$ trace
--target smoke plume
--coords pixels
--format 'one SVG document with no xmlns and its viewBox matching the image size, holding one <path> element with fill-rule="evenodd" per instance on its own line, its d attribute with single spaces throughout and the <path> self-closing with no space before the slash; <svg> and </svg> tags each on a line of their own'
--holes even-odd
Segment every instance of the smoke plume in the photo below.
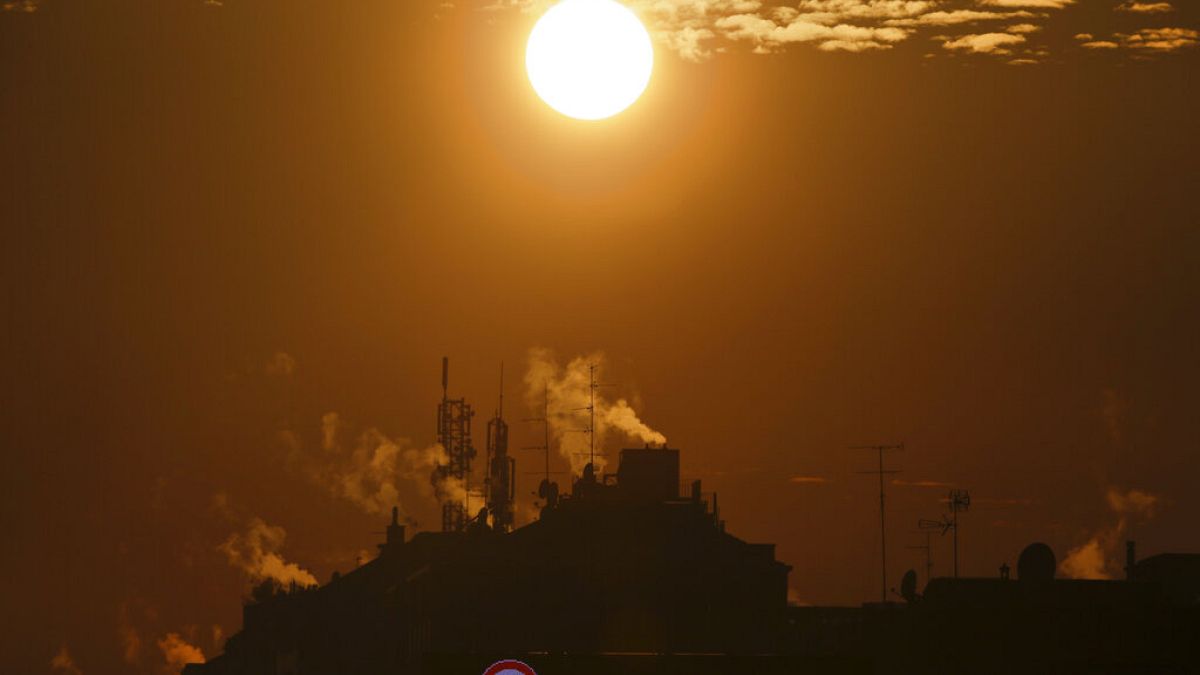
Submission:
<svg viewBox="0 0 1200 675">
<path fill-rule="evenodd" d="M 120 609 L 120 614 L 118 630 L 121 639 L 123 660 L 128 664 L 135 665 L 139 663 L 142 643 L 139 633 L 129 620 L 128 603 L 123 603 Z"/>
<path fill-rule="evenodd" d="M 205 657 L 199 648 L 187 642 L 177 633 L 172 632 L 156 642 L 162 651 L 166 662 L 164 672 L 176 674 L 180 673 L 185 665 L 192 663 L 205 663 Z"/>
<path fill-rule="evenodd" d="M 294 563 L 286 562 L 278 552 L 282 547 L 287 533 L 282 527 L 269 525 L 260 518 L 255 517 L 250 520 L 244 533 L 234 533 L 217 548 L 226 555 L 230 564 L 242 570 L 253 580 L 272 579 L 285 586 L 294 582 L 300 586 L 312 586 L 318 583 L 316 579 L 311 573 Z"/>
<path fill-rule="evenodd" d="M 83 675 L 83 671 L 76 665 L 65 644 L 64 644 L 52 658 L 49 665 L 52 672 L 59 673 L 63 673 L 67 675 Z"/>
<path fill-rule="evenodd" d="M 529 351 L 527 370 L 524 377 L 527 404 L 534 410 L 542 410 L 546 395 L 549 399 L 548 417 L 553 440 L 576 474 L 581 474 L 589 458 L 589 438 L 585 432 L 591 422 L 589 407 L 593 393 L 590 369 L 594 367 L 597 382 L 602 382 L 605 360 L 603 353 L 577 357 L 562 366 L 548 349 L 534 348 Z M 595 468 L 599 473 L 607 463 L 600 452 L 610 433 L 616 432 L 631 440 L 644 443 L 665 444 L 666 437 L 645 424 L 625 399 L 608 400 L 602 389 L 595 389 L 594 396 L 596 461 Z"/>
<path fill-rule="evenodd" d="M 436 497 L 440 500 L 455 499 L 466 501 L 466 489 L 448 480 L 431 485 L 429 477 L 435 467 L 448 461 L 444 449 L 438 444 L 423 447 L 415 446 L 407 439 L 390 437 L 375 428 L 369 428 L 359 434 L 351 448 L 340 443 L 345 429 L 340 417 L 335 411 L 322 416 L 322 456 L 309 468 L 311 477 L 327 486 L 333 494 L 354 504 L 367 513 L 375 515 L 386 514 L 394 506 L 400 506 L 400 479 L 412 481 L 424 495 Z"/>
<path fill-rule="evenodd" d="M 1075 579 L 1112 579 L 1116 577 L 1113 569 L 1120 569 L 1120 565 L 1114 565 L 1114 561 L 1118 556 L 1122 541 L 1132 520 L 1143 520 L 1151 518 L 1159 501 L 1157 496 L 1136 489 L 1123 492 L 1111 487 L 1106 495 L 1109 508 L 1115 518 L 1112 524 L 1096 533 L 1084 543 L 1070 550 L 1060 565 L 1060 570 L 1065 576 Z"/>
</svg>

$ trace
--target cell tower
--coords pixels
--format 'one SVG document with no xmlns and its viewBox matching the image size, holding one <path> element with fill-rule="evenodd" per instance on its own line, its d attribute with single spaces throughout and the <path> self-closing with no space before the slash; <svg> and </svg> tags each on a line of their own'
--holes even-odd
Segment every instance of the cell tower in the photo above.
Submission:
<svg viewBox="0 0 1200 675">
<path fill-rule="evenodd" d="M 442 532 L 458 532 L 464 530 L 467 522 L 466 505 L 458 500 L 458 496 L 453 493 L 447 494 L 444 486 L 447 481 L 456 481 L 465 494 L 473 458 L 477 455 L 471 439 L 471 419 L 475 413 L 465 399 L 449 399 L 448 394 L 448 358 L 444 356 L 442 364 L 443 399 L 438 407 L 437 422 L 437 441 L 445 450 L 446 464 L 440 464 L 434 469 L 431 479 L 442 500 Z"/>
<path fill-rule="evenodd" d="M 515 473 L 515 458 L 508 455 L 508 426 L 503 417 L 503 364 L 501 364 L 500 375 L 500 393 L 496 416 L 487 423 L 487 457 L 488 475 L 485 486 L 488 511 L 491 515 L 494 529 L 507 532 L 512 529 L 514 522 Z"/>
</svg>

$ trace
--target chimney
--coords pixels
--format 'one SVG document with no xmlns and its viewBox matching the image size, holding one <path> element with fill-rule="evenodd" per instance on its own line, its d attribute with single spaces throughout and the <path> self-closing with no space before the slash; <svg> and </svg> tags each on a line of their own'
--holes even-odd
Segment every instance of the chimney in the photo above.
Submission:
<svg viewBox="0 0 1200 675">
<path fill-rule="evenodd" d="M 1125 568 L 1126 576 L 1127 581 L 1132 581 L 1135 575 L 1136 557 L 1136 545 L 1135 541 L 1126 541 L 1126 564 Z"/>
<path fill-rule="evenodd" d="M 385 544 L 380 547 L 383 552 L 395 550 L 404 545 L 405 537 L 405 527 L 399 524 L 398 517 L 398 507 L 394 506 L 392 510 L 392 520 L 387 528 Z"/>
</svg>

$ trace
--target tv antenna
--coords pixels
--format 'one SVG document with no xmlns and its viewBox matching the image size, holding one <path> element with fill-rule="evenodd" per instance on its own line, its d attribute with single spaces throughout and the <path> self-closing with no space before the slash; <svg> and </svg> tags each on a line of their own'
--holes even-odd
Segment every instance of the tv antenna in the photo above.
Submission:
<svg viewBox="0 0 1200 675">
<path fill-rule="evenodd" d="M 541 423 L 543 427 L 543 444 L 535 446 L 527 446 L 521 449 L 530 450 L 540 450 L 544 452 L 544 469 L 545 479 L 547 483 L 549 482 L 550 470 L 550 425 L 549 402 L 549 391 L 548 382 L 544 384 L 544 396 L 542 417 L 524 418 L 523 421 L 530 423 Z"/>
<path fill-rule="evenodd" d="M 959 524 L 958 519 L 958 514 L 969 510 L 971 499 L 968 490 L 952 489 L 946 499 L 951 512 L 950 516 L 944 515 L 941 520 L 934 520 L 920 519 L 918 525 L 922 531 L 931 532 L 939 529 L 943 536 L 948 532 L 953 531 L 954 535 L 953 544 L 953 561 L 954 577 L 958 578 L 959 574 L 958 537 Z"/>
<path fill-rule="evenodd" d="M 588 367 L 589 375 L 589 402 L 587 406 L 573 409 L 574 412 L 587 411 L 589 418 L 588 424 L 584 429 L 571 430 L 587 434 L 589 438 L 589 464 L 594 468 L 596 427 L 595 422 L 596 400 L 596 393 L 599 388 L 615 386 L 611 384 L 601 384 L 596 382 L 595 374 L 598 369 L 595 363 L 590 363 Z"/>
<path fill-rule="evenodd" d="M 932 568 L 933 568 L 931 539 L 932 533 L 931 529 L 922 528 L 920 533 L 924 535 L 924 544 L 907 546 L 908 549 L 919 550 L 923 550 L 925 554 L 925 560 L 926 582 L 932 581 Z"/>
<path fill-rule="evenodd" d="M 887 600 L 886 530 L 885 515 L 885 489 L 884 476 L 888 474 L 897 474 L 900 470 L 885 470 L 883 457 L 885 451 L 904 449 L 904 442 L 896 444 L 884 445 L 853 446 L 849 449 L 860 450 L 872 450 L 878 453 L 878 468 L 874 470 L 856 472 L 862 474 L 878 474 L 879 485 L 880 525 L 881 549 L 881 602 L 886 604 Z"/>
</svg>

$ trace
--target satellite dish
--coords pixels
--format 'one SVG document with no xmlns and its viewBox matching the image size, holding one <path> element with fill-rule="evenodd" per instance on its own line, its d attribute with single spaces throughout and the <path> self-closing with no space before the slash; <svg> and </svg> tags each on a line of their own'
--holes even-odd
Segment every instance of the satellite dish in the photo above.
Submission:
<svg viewBox="0 0 1200 675">
<path fill-rule="evenodd" d="M 1040 542 L 1028 545 L 1022 552 L 1019 558 L 1017 568 L 1018 580 L 1024 582 L 1048 582 L 1054 579 L 1057 567 L 1056 557 L 1049 546 Z"/>
<path fill-rule="evenodd" d="M 901 582 L 900 593 L 903 598 L 910 604 L 916 601 L 919 597 L 916 590 L 917 586 L 917 576 L 915 571 L 911 569 L 904 574 Z"/>
</svg>

